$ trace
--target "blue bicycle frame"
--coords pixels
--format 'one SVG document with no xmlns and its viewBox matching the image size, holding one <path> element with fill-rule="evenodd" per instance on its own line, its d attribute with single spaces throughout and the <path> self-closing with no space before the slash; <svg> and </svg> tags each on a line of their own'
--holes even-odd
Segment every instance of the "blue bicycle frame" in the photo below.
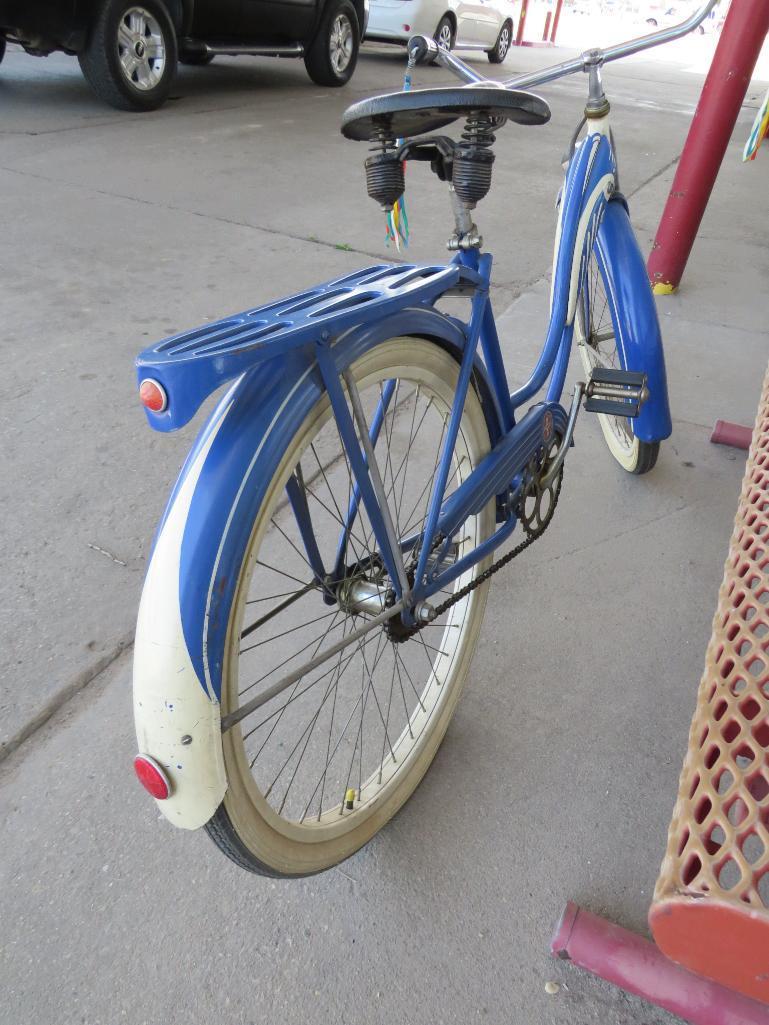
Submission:
<svg viewBox="0 0 769 1025">
<path fill-rule="evenodd" d="M 175 336 L 144 351 L 137 361 L 139 382 L 150 426 L 159 431 L 173 431 L 190 421 L 208 395 L 229 384 L 197 438 L 172 493 L 154 542 L 139 612 L 134 659 L 134 700 L 139 749 L 173 772 L 174 792 L 157 806 L 175 825 L 197 829 L 213 817 L 229 787 L 223 753 L 229 728 L 366 632 L 399 614 L 407 626 L 422 618 L 430 597 L 490 555 L 514 530 L 530 462 L 558 448 L 551 465 L 556 472 L 569 447 L 582 393 L 578 383 L 568 411 L 562 401 L 577 316 L 583 329 L 589 263 L 594 257 L 603 281 L 621 368 L 645 379 L 648 396 L 632 418 L 633 435 L 642 442 L 658 442 L 671 434 L 664 360 L 655 306 L 625 201 L 617 191 L 617 170 L 599 72 L 602 63 L 691 30 L 716 2 L 707 0 L 702 10 L 679 27 L 506 82 L 514 90 L 584 69 L 590 72 L 587 131 L 571 150 L 559 203 L 549 322 L 541 352 L 526 384 L 510 393 L 489 294 L 493 259 L 472 244 L 444 265 L 379 264 L 272 303 Z M 314 579 L 304 587 L 319 590 L 331 605 L 339 582 L 372 568 L 357 561 L 349 567 L 348 539 L 364 509 L 375 535 L 376 551 L 368 561 L 382 559 L 394 603 L 345 636 L 222 718 L 221 701 L 233 607 L 253 528 L 279 470 L 284 480 L 286 448 L 321 402 L 329 401 L 355 481 L 331 565 L 325 565 L 316 539 L 299 465 L 287 479 L 286 493 Z M 388 381 L 367 424 L 352 371 L 357 361 L 382 343 L 403 336 L 428 339 L 457 361 L 457 381 L 422 530 L 401 539 L 394 531 L 377 464 L 376 449 L 388 410 L 397 402 L 397 383 Z M 466 399 L 472 387 L 486 422 L 491 449 L 447 497 L 449 474 Z M 492 534 L 454 561 L 444 558 L 463 524 L 495 502 L 496 526 Z M 457 295 L 471 300 L 467 320 L 443 313 L 438 300 Z M 447 51 L 435 52 L 440 62 L 471 82 L 485 80 Z"/>
<path fill-rule="evenodd" d="M 591 250 L 595 249 L 619 308 L 611 310 L 624 368 L 646 373 L 651 396 L 633 423 L 634 435 L 647 442 L 667 438 L 671 429 L 660 333 L 642 259 L 630 227 L 624 200 L 614 195 L 616 168 L 608 132 L 599 125 L 577 146 L 568 167 L 560 203 L 550 319 L 543 350 L 527 383 L 510 394 L 489 296 L 492 257 L 475 249 L 461 252 L 447 266 L 376 266 L 286 299 L 168 339 L 142 353 L 138 361 L 139 382 L 154 379 L 168 397 L 163 410 L 146 413 L 155 430 L 170 431 L 187 422 L 205 398 L 225 381 L 237 378 L 232 401 L 253 390 L 252 376 L 267 367 L 282 379 L 311 370 L 329 396 L 357 484 L 333 568 L 322 564 L 300 488 L 290 482 L 288 493 L 310 563 L 319 581 L 338 576 L 344 565 L 347 537 L 362 500 L 399 602 L 407 598 L 410 608 L 430 597 L 500 545 L 516 527 L 515 506 L 523 468 L 553 435 L 563 438 L 569 416 L 561 401 L 572 342 L 577 302 Z M 386 525 L 345 393 L 342 376 L 355 357 L 377 342 L 399 333 L 425 333 L 453 350 L 460 364 L 458 386 L 441 453 L 423 536 L 404 539 L 397 549 Z M 447 501 L 444 495 L 465 398 L 472 381 L 480 388 L 494 447 Z M 474 550 L 443 571 L 426 569 L 429 556 L 436 568 L 461 524 L 496 496 L 499 528 Z M 445 295 L 460 292 L 471 296 L 471 314 L 466 324 L 435 310 L 435 302 Z M 367 433 L 375 446 L 392 392 L 386 388 Z M 402 573 L 402 554 L 419 544 L 419 559 L 410 591 Z M 202 561 L 196 546 L 195 578 L 214 569 L 211 551 Z M 547 385 L 546 397 L 521 415 L 521 408 Z M 182 622 L 197 634 L 200 617 L 191 613 Z M 206 647 L 216 650 L 224 641 L 209 637 Z M 241 482 L 243 467 L 235 466 L 232 481 Z M 256 412 L 253 430 L 257 435 L 264 425 Z"/>
</svg>

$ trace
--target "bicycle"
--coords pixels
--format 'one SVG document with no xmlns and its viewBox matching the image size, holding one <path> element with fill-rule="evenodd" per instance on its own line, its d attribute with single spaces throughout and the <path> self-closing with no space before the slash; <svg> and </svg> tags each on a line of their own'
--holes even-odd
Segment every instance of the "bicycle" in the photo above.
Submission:
<svg viewBox="0 0 769 1025">
<path fill-rule="evenodd" d="M 170 432 L 188 422 L 210 394 L 229 383 L 185 462 L 155 537 L 139 611 L 133 662 L 138 775 L 168 819 L 183 828 L 203 827 L 237 865 L 262 874 L 298 876 L 327 870 L 364 846 L 406 801 L 427 771 L 452 717 L 477 643 L 491 575 L 543 535 L 555 511 L 580 406 L 597 414 L 610 452 L 626 472 L 647 473 L 671 427 L 660 329 L 642 257 L 619 189 L 601 65 L 691 31 L 717 2 L 710 0 L 682 25 L 504 82 L 491 82 L 427 38 L 415 37 L 408 46 L 411 64 L 436 60 L 470 84 L 378 96 L 355 104 L 344 115 L 342 132 L 375 147 L 365 164 L 368 192 L 387 209 L 403 192 L 403 162 L 422 159 L 450 189 L 455 221 L 447 265 L 381 264 L 166 340 L 144 351 L 138 359 L 140 396 L 153 429 Z M 527 383 L 510 394 L 489 296 L 491 257 L 482 250 L 472 212 L 491 187 L 494 135 L 508 122 L 545 124 L 550 110 L 542 98 L 521 90 L 585 69 L 589 86 L 585 114 L 572 139 L 558 210 L 550 318 L 543 349 Z M 577 384 L 568 409 L 560 401 L 574 341 L 588 380 Z M 500 559 L 493 555 L 520 524 L 523 539 Z M 464 119 L 461 139 L 429 134 Z M 469 306 L 465 319 L 438 307 L 451 301 Z"/>
</svg>

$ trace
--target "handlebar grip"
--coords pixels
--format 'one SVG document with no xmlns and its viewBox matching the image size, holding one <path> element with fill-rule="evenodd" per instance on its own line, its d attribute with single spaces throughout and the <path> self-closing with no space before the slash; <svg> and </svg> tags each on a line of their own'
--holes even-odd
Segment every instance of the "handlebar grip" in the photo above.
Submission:
<svg viewBox="0 0 769 1025">
<path fill-rule="evenodd" d="M 410 60 L 416 65 L 423 64 L 433 60 L 437 57 L 439 48 L 434 39 L 421 35 L 412 36 L 407 45 L 407 49 Z"/>
</svg>

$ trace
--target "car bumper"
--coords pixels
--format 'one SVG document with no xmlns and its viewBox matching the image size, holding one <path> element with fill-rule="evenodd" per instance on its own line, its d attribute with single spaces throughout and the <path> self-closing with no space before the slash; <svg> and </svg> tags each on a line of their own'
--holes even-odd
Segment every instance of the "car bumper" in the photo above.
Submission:
<svg viewBox="0 0 769 1025">
<path fill-rule="evenodd" d="M 381 0 L 371 5 L 367 34 L 367 39 L 400 42 L 406 42 L 412 35 L 421 34 L 432 36 L 437 26 L 435 18 L 412 0 Z"/>
</svg>

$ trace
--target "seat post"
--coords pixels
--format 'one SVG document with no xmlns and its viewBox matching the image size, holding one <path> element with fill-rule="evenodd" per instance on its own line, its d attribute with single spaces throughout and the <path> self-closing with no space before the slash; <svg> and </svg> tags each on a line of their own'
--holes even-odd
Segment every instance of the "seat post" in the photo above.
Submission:
<svg viewBox="0 0 769 1025">
<path fill-rule="evenodd" d="M 473 220 L 471 212 L 490 189 L 494 155 L 491 149 L 495 141 L 494 129 L 505 121 L 491 116 L 487 111 L 478 110 L 468 113 L 461 138 L 455 149 L 452 172 L 451 197 L 455 220 L 455 232 L 447 244 L 449 250 L 480 249 L 483 241 Z"/>
<path fill-rule="evenodd" d="M 453 184 L 450 184 L 450 195 L 455 221 L 455 232 L 447 242 L 447 248 L 451 251 L 474 249 L 480 250 L 484 241 L 473 220 L 471 211 L 475 204 L 469 204 L 463 201 L 457 193 Z"/>
</svg>

